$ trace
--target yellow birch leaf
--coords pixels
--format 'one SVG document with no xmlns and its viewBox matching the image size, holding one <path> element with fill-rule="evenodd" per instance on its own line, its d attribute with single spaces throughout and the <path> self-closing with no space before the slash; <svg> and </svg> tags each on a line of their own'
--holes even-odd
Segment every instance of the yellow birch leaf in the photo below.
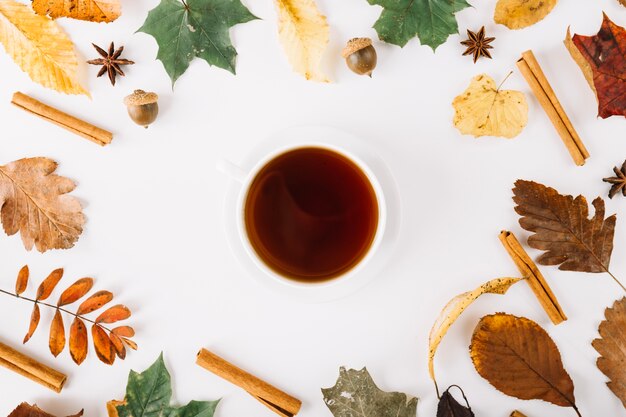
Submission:
<svg viewBox="0 0 626 417">
<path fill-rule="evenodd" d="M 34 82 L 67 94 L 89 94 L 79 83 L 77 74 L 78 62 L 73 43 L 55 22 L 46 17 L 37 15 L 26 5 L 13 0 L 0 0 L 0 41 L 8 54 L 22 70 L 26 72 Z"/>
<path fill-rule="evenodd" d="M 37 14 L 43 15 L 47 15 L 54 19 L 61 17 L 65 17 L 94 22 L 104 22 L 108 23 L 117 19 L 121 14 L 121 7 L 120 0 L 33 0 L 32 7 Z"/>
<path fill-rule="evenodd" d="M 524 278 L 508 278 L 499 278 L 488 281 L 472 291 L 465 292 L 451 299 L 443 309 L 431 329 L 429 336 L 429 373 L 432 380 L 435 381 L 434 368 L 434 356 L 441 341 L 451 326 L 460 316 L 467 307 L 483 294 L 505 294 L 511 286 Z"/>
<path fill-rule="evenodd" d="M 499 0 L 496 6 L 494 17 L 495 22 L 506 26 L 510 29 L 521 29 L 532 25 L 544 19 L 553 9 L 557 5 L 557 0 Z"/>
<path fill-rule="evenodd" d="M 527 123 L 528 115 L 528 105 L 522 92 L 511 90 L 500 90 L 491 77 L 484 73 L 473 78 L 468 88 L 460 95 L 455 98 L 452 104 L 455 110 L 454 125 L 462 134 L 471 134 L 476 137 L 487 136 L 496 136 L 508 138 L 512 138 L 520 134 Z"/>
<path fill-rule="evenodd" d="M 325 17 L 319 11 L 314 0 L 275 0 L 278 12 L 279 37 L 289 61 L 295 71 L 301 74 L 308 80 L 324 82 L 329 81 L 320 68 L 322 56 L 329 41 L 329 27 Z"/>
</svg>

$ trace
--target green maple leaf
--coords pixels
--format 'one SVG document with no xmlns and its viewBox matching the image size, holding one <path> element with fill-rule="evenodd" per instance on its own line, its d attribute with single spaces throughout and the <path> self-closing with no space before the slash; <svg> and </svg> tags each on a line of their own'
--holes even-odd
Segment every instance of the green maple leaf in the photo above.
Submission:
<svg viewBox="0 0 626 417">
<path fill-rule="evenodd" d="M 378 33 L 380 40 L 403 47 L 410 40 L 416 36 L 420 39 L 421 44 L 430 46 L 434 50 L 446 41 L 449 36 L 458 32 L 458 25 L 456 20 L 455 13 L 471 6 L 466 0 L 367 0 L 371 5 L 381 5 L 384 9 L 373 27 Z"/>
<path fill-rule="evenodd" d="M 332 414 L 336 417 L 416 417 L 418 398 L 412 398 L 403 393 L 395 392 L 386 392 L 379 389 L 374 382 L 366 368 L 359 371 L 352 369 L 348 370 L 341 366 L 339 377 L 334 387 L 322 390 L 325 402 Z"/>
<path fill-rule="evenodd" d="M 146 33 L 154 37 L 159 47 L 157 59 L 161 60 L 174 85 L 176 81 L 187 69 L 191 61 L 196 57 L 203 59 L 208 63 L 227 70 L 235 74 L 235 66 L 237 53 L 231 42 L 229 30 L 234 25 L 257 19 L 239 0 L 161 0 L 160 4 L 149 13 L 143 25 L 138 31 Z"/>
<path fill-rule="evenodd" d="M 161 354 L 154 364 L 141 373 L 130 370 L 126 391 L 125 404 L 116 406 L 119 417 L 213 417 L 219 401 L 192 401 L 181 407 L 172 407 L 170 403 L 172 395 L 171 379 Z"/>
</svg>

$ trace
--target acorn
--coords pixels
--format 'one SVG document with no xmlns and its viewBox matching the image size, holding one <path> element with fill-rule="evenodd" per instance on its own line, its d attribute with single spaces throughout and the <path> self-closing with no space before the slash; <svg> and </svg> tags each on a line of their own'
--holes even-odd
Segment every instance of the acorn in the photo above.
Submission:
<svg viewBox="0 0 626 417">
<path fill-rule="evenodd" d="M 158 104 L 158 94 L 151 92 L 146 92 L 142 90 L 136 90 L 124 99 L 124 103 L 127 107 L 128 113 L 131 119 L 137 124 L 146 128 L 156 120 L 159 111 Z"/>
<path fill-rule="evenodd" d="M 357 74 L 362 75 L 367 75 L 371 77 L 377 63 L 377 54 L 370 38 L 354 38 L 349 40 L 346 46 L 342 52 L 342 55 L 345 59 L 348 67 Z"/>
</svg>

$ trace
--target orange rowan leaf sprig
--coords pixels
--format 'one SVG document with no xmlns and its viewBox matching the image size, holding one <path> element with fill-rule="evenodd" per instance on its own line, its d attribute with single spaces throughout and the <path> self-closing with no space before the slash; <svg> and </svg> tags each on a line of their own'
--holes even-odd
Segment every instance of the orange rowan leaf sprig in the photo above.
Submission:
<svg viewBox="0 0 626 417">
<path fill-rule="evenodd" d="M 138 345 L 130 339 L 136 334 L 133 328 L 125 325 L 110 329 L 104 325 L 128 319 L 131 315 L 131 311 L 125 306 L 120 304 L 107 308 L 94 320 L 90 319 L 85 316 L 103 307 L 113 299 L 113 294 L 108 291 L 97 291 L 83 301 L 79 306 L 75 314 L 63 307 L 78 301 L 87 295 L 93 287 L 94 282 L 93 278 L 81 278 L 62 292 L 56 305 L 45 302 L 50 296 L 63 276 L 63 269 L 56 269 L 39 285 L 35 299 L 28 298 L 21 295 L 26 291 L 30 274 L 28 266 L 24 266 L 18 274 L 14 293 L 0 289 L 2 293 L 34 303 L 28 331 L 22 343 L 26 343 L 32 336 L 40 323 L 40 305 L 55 309 L 55 313 L 50 327 L 49 346 L 51 353 L 56 357 L 63 351 L 66 345 L 66 333 L 62 313 L 74 316 L 69 332 L 69 351 L 74 362 L 79 365 L 86 359 L 88 352 L 88 335 L 86 322 L 91 323 L 92 340 L 97 357 L 106 364 L 110 365 L 114 363 L 116 356 L 123 360 L 126 356 L 126 347 L 136 350 Z"/>
</svg>

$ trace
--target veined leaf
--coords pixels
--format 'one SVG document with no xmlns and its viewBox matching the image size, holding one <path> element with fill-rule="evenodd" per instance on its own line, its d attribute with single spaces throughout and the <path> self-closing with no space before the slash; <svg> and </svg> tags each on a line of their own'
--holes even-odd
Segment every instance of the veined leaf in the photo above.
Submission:
<svg viewBox="0 0 626 417">
<path fill-rule="evenodd" d="M 29 325 L 29 329 L 26 335 L 23 340 L 24 344 L 28 342 L 36 330 L 38 326 L 40 319 L 40 309 L 38 304 L 35 304 L 32 311 Z"/>
<path fill-rule="evenodd" d="M 64 325 L 62 317 L 60 310 L 57 309 L 54 316 L 51 324 L 49 340 L 49 347 L 51 352 L 55 357 L 59 355 L 63 350 L 66 342 Z"/>
<path fill-rule="evenodd" d="M 95 351 L 99 359 L 104 363 L 108 365 L 112 365 L 115 360 L 115 351 L 113 346 L 105 330 L 97 325 L 92 325 L 92 337 Z"/>
<path fill-rule="evenodd" d="M 98 316 L 95 323 L 114 323 L 118 321 L 125 320 L 131 316 L 131 312 L 126 306 L 122 305 L 116 305 L 111 307 Z"/>
<path fill-rule="evenodd" d="M 79 366 L 85 359 L 88 352 L 88 340 L 87 329 L 84 323 L 80 318 L 76 317 L 73 322 L 70 329 L 69 347 L 71 356 L 74 362 Z"/>
<path fill-rule="evenodd" d="M 22 267 L 18 274 L 18 276 L 16 282 L 16 295 L 20 295 L 21 294 L 26 290 L 28 282 L 29 276 L 29 269 L 27 265 L 23 266 L 25 267 Z"/>
<path fill-rule="evenodd" d="M 93 286 L 93 278 L 83 278 L 78 280 L 64 291 L 61 295 L 57 304 L 58 306 L 62 306 L 74 303 L 85 295 L 90 291 Z"/>
<path fill-rule="evenodd" d="M 92 295 L 81 304 L 78 309 L 77 314 L 80 315 L 84 315 L 92 312 L 102 307 L 113 299 L 113 294 L 108 291 L 98 291 Z"/>
<path fill-rule="evenodd" d="M 121 7 L 120 0 L 33 0 L 32 7 L 37 14 L 43 15 L 47 15 L 54 19 L 61 17 L 65 17 L 95 22 L 111 22 L 117 19 L 121 14 Z"/>
<path fill-rule="evenodd" d="M 498 0 L 495 11 L 494 18 L 496 23 L 505 25 L 510 29 L 521 29 L 532 25 L 544 19 L 553 9 L 556 5 L 558 0 Z"/>
<path fill-rule="evenodd" d="M 36 300 L 41 301 L 46 300 L 50 296 L 52 292 L 55 288 L 62 277 L 64 272 L 63 268 L 59 268 L 51 272 L 47 278 L 42 282 L 38 288 L 37 293 Z"/>
</svg>

